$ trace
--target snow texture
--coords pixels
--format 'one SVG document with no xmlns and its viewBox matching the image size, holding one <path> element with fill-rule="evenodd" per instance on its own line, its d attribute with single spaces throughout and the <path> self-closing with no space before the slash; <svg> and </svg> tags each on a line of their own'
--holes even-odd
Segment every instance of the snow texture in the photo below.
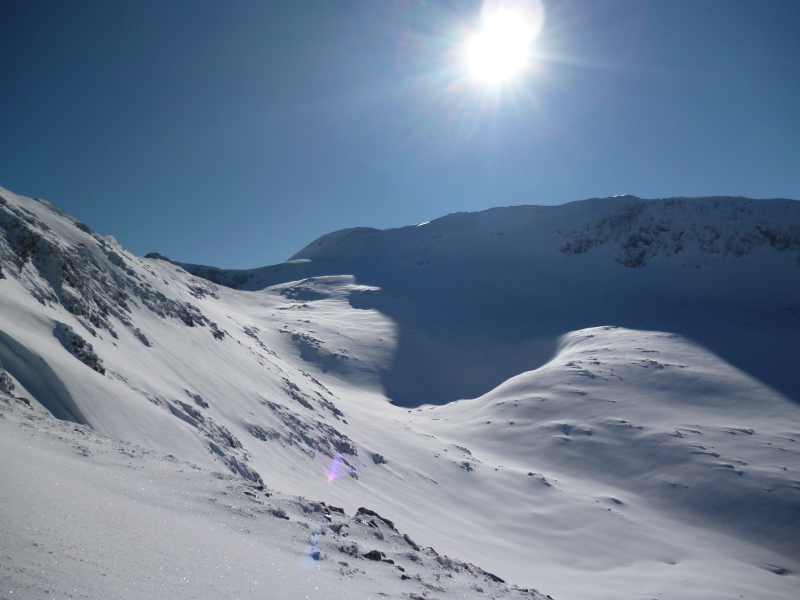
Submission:
<svg viewBox="0 0 800 600">
<path fill-rule="evenodd" d="M 629 196 L 582 201 L 555 207 L 523 206 L 453 214 L 426 224 L 384 231 L 360 227 L 325 235 L 282 264 L 242 272 L 175 263 L 156 253 L 140 259 L 48 203 L 0 191 L 0 597 L 403 598 L 708 599 L 794 599 L 800 585 L 800 386 L 795 375 L 800 353 L 800 202 L 727 198 L 643 200 Z"/>
</svg>

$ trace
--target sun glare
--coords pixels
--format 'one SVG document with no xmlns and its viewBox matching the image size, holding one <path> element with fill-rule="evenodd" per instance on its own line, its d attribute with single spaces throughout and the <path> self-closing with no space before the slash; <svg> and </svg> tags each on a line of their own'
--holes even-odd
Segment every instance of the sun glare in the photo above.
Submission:
<svg viewBox="0 0 800 600">
<path fill-rule="evenodd" d="M 542 13 L 541 4 L 537 2 L 527 3 L 527 8 L 533 5 L 537 10 L 517 10 L 520 3 L 502 2 L 486 2 L 482 12 L 481 29 L 472 36 L 467 45 L 467 64 L 471 76 L 485 83 L 496 84 L 506 81 L 530 66 L 531 56 L 531 44 L 541 29 Z"/>
</svg>

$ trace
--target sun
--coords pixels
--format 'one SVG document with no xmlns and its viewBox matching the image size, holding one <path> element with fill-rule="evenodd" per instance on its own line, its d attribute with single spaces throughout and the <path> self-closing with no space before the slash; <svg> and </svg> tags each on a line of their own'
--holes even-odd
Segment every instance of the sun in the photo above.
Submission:
<svg viewBox="0 0 800 600">
<path fill-rule="evenodd" d="M 468 69 L 471 76 L 480 81 L 490 84 L 499 84 L 510 79 L 527 68 L 531 60 L 531 44 L 538 33 L 536 24 L 531 22 L 523 13 L 512 10 L 499 10 L 483 15 L 481 29 L 470 38 L 466 47 Z"/>
</svg>

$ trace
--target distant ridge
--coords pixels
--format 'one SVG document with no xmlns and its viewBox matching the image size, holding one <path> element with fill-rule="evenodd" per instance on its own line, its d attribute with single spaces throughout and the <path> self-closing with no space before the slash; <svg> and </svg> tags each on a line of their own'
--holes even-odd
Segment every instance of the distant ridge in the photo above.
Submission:
<svg viewBox="0 0 800 600">
<path fill-rule="evenodd" d="M 298 280 L 335 275 L 354 275 L 360 283 L 381 288 L 381 293 L 351 299 L 354 306 L 375 308 L 393 317 L 406 335 L 408 352 L 397 356 L 394 371 L 383 379 L 390 397 L 401 404 L 438 403 L 479 395 L 517 372 L 544 364 L 554 352 L 553 340 L 561 333 L 608 322 L 652 329 L 674 328 L 711 346 L 722 356 L 756 374 L 800 403 L 800 382 L 786 370 L 774 368 L 787 348 L 752 339 L 756 331 L 727 326 L 727 321 L 742 322 L 741 310 L 800 311 L 800 201 L 783 199 L 758 200 L 736 197 L 642 199 L 629 195 L 584 200 L 557 206 L 524 205 L 450 214 L 424 224 L 386 230 L 351 228 L 323 235 L 283 263 L 249 270 L 231 270 L 177 263 L 192 274 L 235 289 L 257 290 Z M 720 320 L 714 335 L 691 324 L 710 314 Z M 462 372 L 457 366 L 441 371 L 441 364 L 477 361 L 483 368 Z M 432 329 L 420 323 L 429 319 L 437 325 Z M 736 343 L 737 335 L 750 340 L 747 344 Z M 427 377 L 427 365 L 439 365 Z M 787 342 L 796 352 L 800 346 Z"/>
</svg>

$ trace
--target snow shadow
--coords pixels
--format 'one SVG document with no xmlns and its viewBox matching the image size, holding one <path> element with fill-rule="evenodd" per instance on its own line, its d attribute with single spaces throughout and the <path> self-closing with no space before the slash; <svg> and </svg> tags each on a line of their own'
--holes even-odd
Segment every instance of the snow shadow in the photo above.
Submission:
<svg viewBox="0 0 800 600">
<path fill-rule="evenodd" d="M 41 404 L 57 418 L 85 425 L 90 424 L 79 408 L 64 384 L 52 368 L 40 355 L 29 349 L 5 332 L 0 331 L 0 361 L 8 372 Z"/>
<path fill-rule="evenodd" d="M 511 377 L 541 367 L 554 356 L 559 336 L 585 328 L 611 324 L 632 329 L 671 332 L 686 337 L 800 405 L 800 382 L 792 365 L 800 355 L 800 308 L 783 292 L 769 290 L 774 274 L 729 268 L 710 273 L 663 264 L 634 269 L 586 255 L 552 257 L 553 264 L 488 256 L 452 256 L 438 264 L 418 264 L 374 255 L 366 261 L 309 260 L 256 269 L 250 284 L 235 287 L 252 290 L 327 275 L 352 275 L 358 284 L 380 289 L 376 291 L 353 293 L 349 298 L 352 308 L 377 310 L 394 320 L 398 330 L 397 349 L 391 366 L 380 374 L 388 397 L 399 406 L 441 405 L 460 399 L 479 397 Z M 303 358 L 320 363 L 321 357 L 309 355 Z"/>
<path fill-rule="evenodd" d="M 670 293 L 666 286 L 650 290 L 635 280 L 623 282 L 591 276 L 540 291 L 520 289 L 513 284 L 485 286 L 491 272 L 473 272 L 463 277 L 401 278 L 365 273 L 357 275 L 359 283 L 382 288 L 379 293 L 352 295 L 349 301 L 354 308 L 377 310 L 394 320 L 398 328 L 397 350 L 391 366 L 381 374 L 387 396 L 400 406 L 415 407 L 425 404 L 440 405 L 460 399 L 479 397 L 515 375 L 541 367 L 555 355 L 559 337 L 570 332 L 594 326 L 615 325 L 632 329 L 675 333 L 693 340 L 722 359 L 800 404 L 800 383 L 788 362 L 800 355 L 800 337 L 786 334 L 798 326 L 798 315 L 791 311 L 754 308 L 711 302 L 700 293 L 695 296 L 683 289 L 680 294 Z"/>
<path fill-rule="evenodd" d="M 381 231 L 364 228 L 338 231 L 318 239 L 287 262 L 249 271 L 224 271 L 182 264 L 188 271 L 238 289 L 251 290 L 327 275 L 351 275 L 358 284 L 380 289 L 374 292 L 350 295 L 353 308 L 378 310 L 393 320 L 398 330 L 397 350 L 391 365 L 380 374 L 388 397 L 401 406 L 412 407 L 478 397 L 513 376 L 542 366 L 555 354 L 558 336 L 588 327 L 614 325 L 632 329 L 673 332 L 691 339 L 726 361 L 800 404 L 800 380 L 794 373 L 800 352 L 800 319 L 794 258 L 774 249 L 762 249 L 740 257 L 707 253 L 694 242 L 683 250 L 652 257 L 649 262 L 620 260 L 621 242 L 606 243 L 602 236 L 587 239 L 581 248 L 570 247 L 560 229 L 577 227 L 591 212 L 604 210 L 604 204 L 591 201 L 547 209 L 531 206 L 449 215 L 423 226 Z M 708 231 L 707 223 L 698 217 L 696 236 Z M 319 363 L 321 357 L 309 354 L 303 357 Z"/>
<path fill-rule="evenodd" d="M 380 293 L 363 296 L 354 294 L 350 297 L 350 305 L 359 309 L 374 309 L 390 317 L 398 328 L 397 348 L 390 367 L 381 372 L 381 381 L 389 398 L 397 405 L 410 408 L 426 404 L 440 405 L 461 399 L 478 397 L 515 375 L 538 368 L 550 360 L 556 352 L 558 339 L 563 332 L 547 320 L 540 321 L 502 309 L 486 312 L 482 307 L 458 298 L 427 299 L 408 293 L 409 289 L 393 290 L 391 285 L 383 281 L 384 285 Z"/>
</svg>

